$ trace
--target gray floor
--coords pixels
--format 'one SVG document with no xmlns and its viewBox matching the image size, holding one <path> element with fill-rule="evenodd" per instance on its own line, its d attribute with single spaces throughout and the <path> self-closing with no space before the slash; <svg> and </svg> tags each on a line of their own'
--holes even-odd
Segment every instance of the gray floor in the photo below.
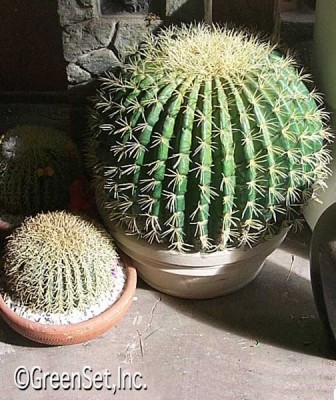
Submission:
<svg viewBox="0 0 336 400">
<path fill-rule="evenodd" d="M 156 292 L 140 281 L 129 315 L 115 328 L 103 336 L 89 343 L 65 348 L 42 347 L 22 338 L 0 321 L 0 400 L 34 399 L 94 399 L 202 400 L 332 400 L 336 381 L 335 353 L 328 342 L 315 308 L 309 278 L 309 247 L 310 235 L 307 230 L 298 236 L 289 238 L 268 260 L 262 272 L 254 282 L 241 291 L 226 297 L 207 301 L 192 301 L 177 299 Z M 114 383 L 120 366 L 122 374 L 140 372 L 148 390 L 134 391 L 118 391 L 116 395 L 106 390 L 98 391 L 35 391 L 31 389 L 20 391 L 14 385 L 14 372 L 20 365 L 29 368 L 40 366 L 44 372 L 80 372 L 86 366 L 91 366 L 94 372 L 110 371 Z M 0 130 L 18 123 L 40 121 L 44 118 L 59 127 L 71 130 L 68 106 L 12 105 L 0 107 Z"/>
<path fill-rule="evenodd" d="M 278 400 L 297 399 L 332 400 L 336 381 L 335 354 L 329 344 L 315 308 L 309 278 L 308 248 L 310 236 L 307 231 L 296 238 L 289 238 L 268 260 L 262 272 L 252 284 L 237 293 L 218 299 L 203 301 L 194 301 L 178 299 L 157 293 L 140 281 L 132 307 L 127 317 L 115 328 L 103 336 L 89 343 L 70 347 L 42 347 L 23 339 L 2 322 L 0 350 L 0 399 L 111 399 L 185 400 L 220 400 Z M 109 391 L 46 391 L 38 392 L 31 389 L 20 391 L 14 385 L 14 372 L 18 366 L 40 366 L 44 372 L 79 372 L 86 366 L 91 366 L 94 372 L 111 371 L 113 383 L 119 366 L 123 372 L 140 372 L 148 390 L 119 391 L 115 396 Z"/>
</svg>

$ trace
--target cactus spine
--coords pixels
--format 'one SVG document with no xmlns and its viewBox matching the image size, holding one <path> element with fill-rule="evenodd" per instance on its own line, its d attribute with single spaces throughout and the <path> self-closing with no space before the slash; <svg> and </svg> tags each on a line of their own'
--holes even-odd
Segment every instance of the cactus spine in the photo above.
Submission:
<svg viewBox="0 0 336 400">
<path fill-rule="evenodd" d="M 4 266 L 5 280 L 9 293 L 19 299 L 21 303 L 37 311 L 67 313 L 74 309 L 83 310 L 95 302 L 102 295 L 111 293 L 114 286 L 112 271 L 117 262 L 118 257 L 110 237 L 104 230 L 93 225 L 80 217 L 62 212 L 54 212 L 38 215 L 25 221 L 14 233 L 9 239 L 6 246 Z"/>
<path fill-rule="evenodd" d="M 302 207 L 330 173 L 326 166 L 330 158 L 323 141 L 331 137 L 324 125 L 325 114 L 319 105 L 321 99 L 317 93 L 308 90 L 305 84 L 306 76 L 297 72 L 296 65 L 290 57 L 282 57 L 272 45 L 247 34 L 224 28 L 199 25 L 179 28 L 172 27 L 150 37 L 127 63 L 103 79 L 95 101 L 91 120 L 94 133 L 95 157 L 103 181 L 111 217 L 122 223 L 129 232 L 138 234 L 151 242 L 169 241 L 171 248 L 181 251 L 191 248 L 204 251 L 257 244 L 265 237 L 293 224 L 300 215 Z"/>
<path fill-rule="evenodd" d="M 39 212 L 64 208 L 69 199 L 68 191 L 71 184 L 81 175 L 79 154 L 74 143 L 65 133 L 49 127 L 37 126 L 19 126 L 11 129 L 3 135 L 0 141 L 0 208 L 11 214 L 29 216 Z"/>
</svg>

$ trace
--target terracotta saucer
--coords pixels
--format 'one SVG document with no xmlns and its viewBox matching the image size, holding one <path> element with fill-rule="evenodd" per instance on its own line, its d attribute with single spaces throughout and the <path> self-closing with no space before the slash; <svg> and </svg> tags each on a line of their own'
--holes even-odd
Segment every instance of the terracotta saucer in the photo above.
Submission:
<svg viewBox="0 0 336 400">
<path fill-rule="evenodd" d="M 99 315 L 89 320 L 74 324 L 64 325 L 41 324 L 27 319 L 20 316 L 8 307 L 0 294 L 0 315 L 6 321 L 8 325 L 23 336 L 33 341 L 49 345 L 57 345 L 55 346 L 75 344 L 86 342 L 96 337 L 101 335 L 117 324 L 124 316 L 130 307 L 135 293 L 137 280 L 136 270 L 129 263 L 128 259 L 123 257 L 124 262 L 127 272 L 127 276 L 126 285 L 120 298 L 108 309 Z"/>
</svg>

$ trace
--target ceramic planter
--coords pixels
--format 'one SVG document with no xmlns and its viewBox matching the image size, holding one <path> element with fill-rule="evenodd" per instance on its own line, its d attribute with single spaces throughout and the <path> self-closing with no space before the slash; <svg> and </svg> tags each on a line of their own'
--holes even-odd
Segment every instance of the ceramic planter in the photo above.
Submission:
<svg viewBox="0 0 336 400">
<path fill-rule="evenodd" d="M 315 301 L 321 318 L 336 346 L 336 203 L 333 203 L 322 215 L 319 219 L 314 230 L 312 239 L 310 260 L 311 264 L 311 278 Z"/>
<path fill-rule="evenodd" d="M 133 264 L 137 269 L 140 277 L 150 285 L 160 291 L 178 297 L 196 299 L 207 299 L 222 296 L 236 291 L 242 288 L 252 281 L 261 270 L 266 259 L 282 242 L 286 238 L 287 230 L 283 230 L 281 234 L 251 249 L 233 249 L 206 254 L 196 253 L 187 253 L 181 254 L 180 252 L 167 250 L 165 246 L 156 244 L 150 244 L 144 240 L 132 235 L 126 235 L 123 230 L 110 220 L 101 202 L 97 201 L 99 211 L 107 228 L 113 237 L 118 247 L 133 260 Z"/>
<path fill-rule="evenodd" d="M 314 45 L 313 58 L 314 62 L 312 67 L 318 88 L 323 94 L 327 109 L 331 111 L 331 125 L 334 130 L 336 126 L 336 67 L 336 26 L 335 22 L 336 18 L 336 0 L 318 0 L 316 6 L 316 18 L 314 34 Z M 315 202 L 311 202 L 304 212 L 305 217 L 309 225 L 313 229 L 317 221 L 325 209 L 335 202 L 336 172 L 336 142 L 334 142 L 332 149 L 332 156 L 333 160 L 329 166 L 334 173 L 327 181 L 328 189 L 321 193 L 319 197 L 321 201 L 320 203 Z"/>
<path fill-rule="evenodd" d="M 126 286 L 120 298 L 108 309 L 99 315 L 89 320 L 74 324 L 64 325 L 59 325 L 43 324 L 31 321 L 20 316 L 8 307 L 0 294 L 0 315 L 8 324 L 12 328 L 23 336 L 31 340 L 48 345 L 65 345 L 76 344 L 88 341 L 96 337 L 101 335 L 117 324 L 121 320 L 128 310 L 132 302 L 136 287 L 136 272 L 134 268 L 125 263 L 127 274 Z"/>
</svg>

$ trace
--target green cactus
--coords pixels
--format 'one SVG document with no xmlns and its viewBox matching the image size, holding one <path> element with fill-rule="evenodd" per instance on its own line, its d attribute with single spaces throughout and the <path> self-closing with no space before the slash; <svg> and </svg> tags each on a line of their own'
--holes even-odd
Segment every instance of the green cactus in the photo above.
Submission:
<svg viewBox="0 0 336 400">
<path fill-rule="evenodd" d="M 8 292 L 18 298 L 25 305 L 37 311 L 52 312 L 69 312 L 75 309 L 82 310 L 96 302 L 100 295 L 110 294 L 114 286 L 113 273 L 113 265 L 117 263 L 118 257 L 111 239 L 107 232 L 78 216 L 59 211 L 35 216 L 27 219 L 14 233 L 9 239 L 6 246 L 4 262 L 5 280 Z"/>
<path fill-rule="evenodd" d="M 198 25 L 169 28 L 149 37 L 127 63 L 104 77 L 93 106 L 91 124 L 94 135 L 96 164 L 102 178 L 112 218 L 122 223 L 129 232 L 138 234 L 151 242 L 169 241 L 171 248 L 183 251 L 189 248 L 204 251 L 258 244 L 263 239 L 298 221 L 303 206 L 330 173 L 327 164 L 330 158 L 323 140 L 330 140 L 330 134 L 325 126 L 326 113 L 320 108 L 321 98 L 315 91 L 309 91 L 304 82 L 310 78 L 297 71 L 295 62 L 288 56 L 282 57 L 271 44 L 246 33 L 213 26 Z"/>
<path fill-rule="evenodd" d="M 33 215 L 39 212 L 64 208 L 69 199 L 69 187 L 81 174 L 79 155 L 75 145 L 67 134 L 50 127 L 38 126 L 19 126 L 9 130 L 1 137 L 0 144 L 0 207 L 9 213 L 17 215 Z"/>
</svg>

